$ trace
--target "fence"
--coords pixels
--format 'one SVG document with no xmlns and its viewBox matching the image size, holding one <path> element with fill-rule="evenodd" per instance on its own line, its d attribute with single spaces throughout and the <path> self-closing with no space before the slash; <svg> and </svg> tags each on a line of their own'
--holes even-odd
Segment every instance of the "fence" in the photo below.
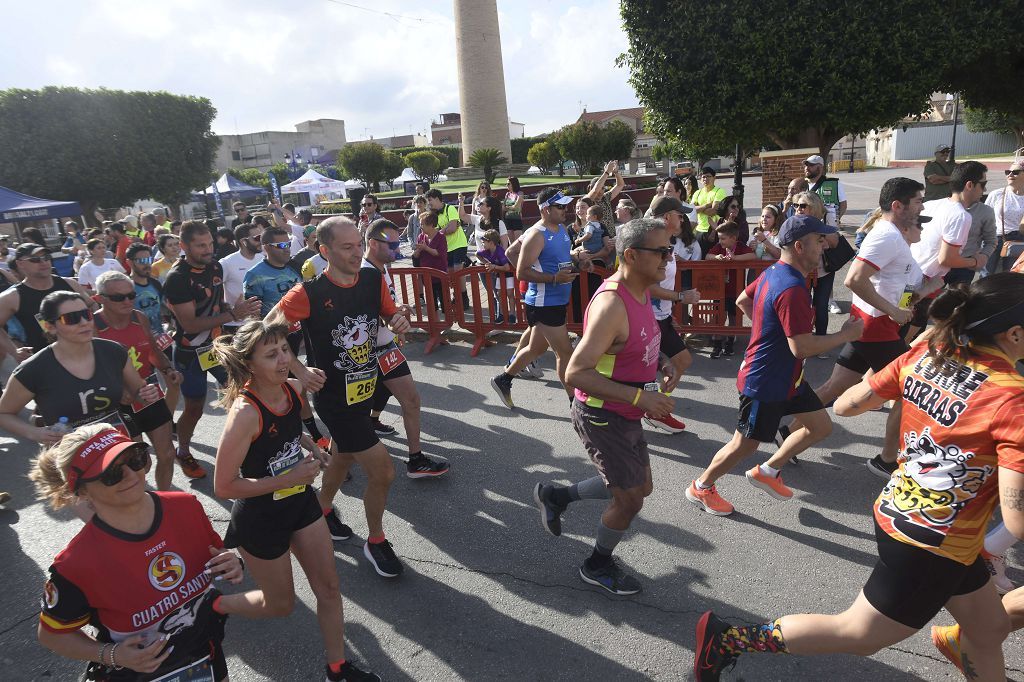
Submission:
<svg viewBox="0 0 1024 682">
<path fill-rule="evenodd" d="M 518 280 L 505 273 L 491 273 L 482 265 L 447 273 L 427 268 L 394 268 L 390 270 L 398 301 L 409 307 L 412 327 L 428 332 L 428 340 L 425 352 L 429 354 L 443 342 L 442 333 L 456 324 L 473 335 L 472 356 L 494 343 L 489 337 L 498 332 L 525 331 L 528 327 Z M 675 290 L 698 289 L 702 300 L 692 305 L 675 304 L 672 315 L 676 328 L 682 333 L 740 336 L 750 333 L 750 326 L 743 324 L 743 313 L 736 309 L 733 323 L 729 324 L 729 309 L 746 284 L 776 261 L 749 260 L 745 261 L 694 261 L 678 263 Z M 583 330 L 583 312 L 598 286 L 612 271 L 597 268 L 592 274 L 583 273 L 575 280 L 567 309 L 567 329 L 580 335 Z"/>
</svg>

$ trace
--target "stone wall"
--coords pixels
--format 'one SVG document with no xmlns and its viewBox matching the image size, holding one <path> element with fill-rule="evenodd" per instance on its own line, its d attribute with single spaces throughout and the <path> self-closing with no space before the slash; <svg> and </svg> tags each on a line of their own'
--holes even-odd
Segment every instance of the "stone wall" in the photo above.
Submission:
<svg viewBox="0 0 1024 682">
<path fill-rule="evenodd" d="M 789 182 L 795 178 L 804 176 L 803 161 L 809 156 L 820 152 L 815 148 L 803 148 L 764 152 L 760 154 L 762 169 L 762 204 L 779 203 L 785 199 Z"/>
</svg>

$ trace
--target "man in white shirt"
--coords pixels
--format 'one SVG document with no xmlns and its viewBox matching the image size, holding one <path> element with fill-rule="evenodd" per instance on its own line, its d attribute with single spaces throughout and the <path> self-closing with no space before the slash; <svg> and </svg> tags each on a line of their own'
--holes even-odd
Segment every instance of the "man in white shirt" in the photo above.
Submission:
<svg viewBox="0 0 1024 682">
<path fill-rule="evenodd" d="M 1022 225 L 1024 221 L 1024 160 L 1016 160 L 1006 172 L 1007 186 L 996 190 L 989 194 L 985 202 L 995 212 L 996 228 L 996 244 L 993 263 L 982 271 L 983 277 L 1001 270 L 1008 270 L 1013 264 L 1013 257 L 1002 259 L 1001 253 L 1008 234 L 1010 241 L 1024 241 L 1021 237 Z"/>
<path fill-rule="evenodd" d="M 81 265 L 78 275 L 78 282 L 90 291 L 95 291 L 95 283 L 100 274 L 112 270 L 122 273 L 126 272 L 123 267 L 116 259 L 107 258 L 107 244 L 101 239 L 90 239 L 86 245 L 90 257 Z"/>
<path fill-rule="evenodd" d="M 952 193 L 949 198 L 925 202 L 922 213 L 933 219 L 924 230 L 920 241 L 912 245 L 911 249 L 926 281 L 937 278 L 941 279 L 953 268 L 971 268 L 977 270 L 985 267 L 988 258 L 982 253 L 966 258 L 961 255 L 961 250 L 969 235 L 972 219 L 966 208 L 982 199 L 987 181 L 987 167 L 977 161 L 968 161 L 955 166 L 950 181 Z M 931 301 L 942 287 L 934 287 L 932 296 L 922 298 L 917 304 L 905 338 L 910 343 L 926 325 Z"/>
<path fill-rule="evenodd" d="M 311 211 L 307 209 L 301 209 L 295 215 L 294 220 L 288 220 L 288 226 L 292 234 L 291 256 L 295 256 L 306 247 L 306 238 L 304 234 L 304 230 L 312 221 L 313 216 Z"/>
<path fill-rule="evenodd" d="M 243 223 L 233 229 L 238 250 L 221 259 L 220 263 L 223 269 L 223 281 L 225 304 L 230 307 L 238 303 L 243 297 L 243 283 L 246 272 L 254 266 L 263 261 L 264 257 L 261 242 L 261 238 L 264 227 L 262 222 Z M 240 320 L 223 326 L 225 333 L 233 333 L 246 320 Z"/>
</svg>

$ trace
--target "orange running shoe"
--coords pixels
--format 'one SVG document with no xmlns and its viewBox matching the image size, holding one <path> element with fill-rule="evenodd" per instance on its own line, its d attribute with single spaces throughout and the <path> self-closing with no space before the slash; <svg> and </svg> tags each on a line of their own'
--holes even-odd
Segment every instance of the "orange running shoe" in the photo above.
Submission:
<svg viewBox="0 0 1024 682">
<path fill-rule="evenodd" d="M 207 473 L 201 465 L 190 453 L 179 450 L 176 455 L 176 459 L 184 474 L 191 479 L 198 479 L 205 478 Z"/>
<path fill-rule="evenodd" d="M 753 468 L 745 472 L 746 479 L 754 486 L 764 491 L 775 498 L 782 500 L 792 499 L 793 493 L 782 481 L 781 475 L 773 476 L 766 475 L 761 472 L 759 466 L 755 465 Z"/>
<path fill-rule="evenodd" d="M 696 505 L 700 507 L 706 512 L 714 515 L 723 516 L 731 514 L 734 510 L 733 505 L 726 501 L 719 495 L 715 486 L 708 489 L 701 489 L 697 485 L 695 480 L 686 490 L 685 494 L 687 499 Z"/>
<path fill-rule="evenodd" d="M 963 673 L 960 643 L 960 626 L 957 624 L 949 626 L 933 626 L 931 630 L 931 637 L 934 645 L 940 653 Z"/>
</svg>

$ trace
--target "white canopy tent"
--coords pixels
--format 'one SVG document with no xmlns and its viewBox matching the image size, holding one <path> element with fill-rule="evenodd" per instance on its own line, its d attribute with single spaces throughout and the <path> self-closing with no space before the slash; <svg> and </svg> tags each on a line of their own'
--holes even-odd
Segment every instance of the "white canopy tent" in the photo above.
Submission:
<svg viewBox="0 0 1024 682">
<path fill-rule="evenodd" d="M 310 202 L 313 203 L 314 198 L 320 195 L 338 195 L 330 198 L 346 198 L 348 194 L 346 182 L 330 178 L 319 173 L 313 169 L 309 169 L 301 176 L 292 182 L 280 187 L 281 194 L 296 193 L 308 193 L 310 197 Z"/>
</svg>

